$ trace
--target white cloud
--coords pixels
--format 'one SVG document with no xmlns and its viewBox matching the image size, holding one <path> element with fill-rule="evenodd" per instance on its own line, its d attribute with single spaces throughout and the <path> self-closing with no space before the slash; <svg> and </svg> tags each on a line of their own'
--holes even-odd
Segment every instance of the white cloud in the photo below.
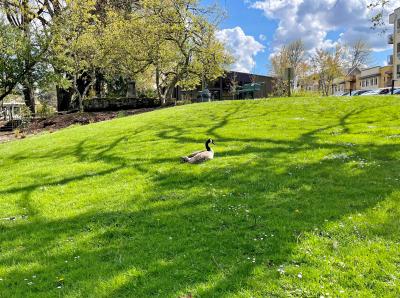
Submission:
<svg viewBox="0 0 400 298">
<path fill-rule="evenodd" d="M 300 38 L 304 41 L 306 48 L 311 51 L 317 48 L 329 48 L 335 46 L 336 42 L 350 43 L 360 39 L 367 41 L 374 51 L 382 51 L 388 49 L 387 40 L 386 36 L 376 31 L 371 30 L 371 10 L 367 8 L 369 0 L 259 0 L 255 0 L 248 4 L 253 8 L 258 9 L 263 11 L 265 16 L 269 19 L 277 21 L 278 25 L 272 45 L 275 48 Z M 332 40 L 327 37 L 330 32 L 342 32 L 336 40 Z M 388 10 L 389 13 L 396 6 L 393 0 Z"/>
<path fill-rule="evenodd" d="M 265 47 L 260 43 L 253 37 L 245 34 L 241 27 L 236 27 L 231 29 L 225 29 L 217 31 L 216 35 L 219 40 L 224 43 L 232 55 L 235 57 L 236 61 L 232 67 L 231 66 L 232 70 L 246 72 L 251 72 L 254 68 L 256 64 L 254 59 L 257 54 L 263 51 Z"/>
</svg>

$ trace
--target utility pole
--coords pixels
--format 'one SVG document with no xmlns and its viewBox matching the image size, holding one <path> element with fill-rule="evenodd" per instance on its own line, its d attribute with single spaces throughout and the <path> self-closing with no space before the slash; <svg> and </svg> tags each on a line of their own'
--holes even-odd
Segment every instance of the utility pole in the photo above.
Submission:
<svg viewBox="0 0 400 298">
<path fill-rule="evenodd" d="M 293 72 L 293 68 L 290 67 L 285 70 L 285 77 L 287 78 L 288 82 L 288 97 L 291 97 L 291 81 Z"/>
<path fill-rule="evenodd" d="M 394 87 L 395 81 L 396 80 L 392 79 L 391 90 L 391 95 L 395 94 L 394 93 Z"/>
</svg>

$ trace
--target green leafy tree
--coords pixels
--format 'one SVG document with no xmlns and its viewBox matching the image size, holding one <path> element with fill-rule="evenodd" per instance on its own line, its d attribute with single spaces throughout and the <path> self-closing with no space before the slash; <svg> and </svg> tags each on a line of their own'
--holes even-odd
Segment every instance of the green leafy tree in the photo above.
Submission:
<svg viewBox="0 0 400 298">
<path fill-rule="evenodd" d="M 199 5 L 198 1 L 190 0 L 168 0 L 164 1 L 150 0 L 143 0 L 133 9 L 131 14 L 122 18 L 114 12 L 108 14 L 109 19 L 106 26 L 102 43 L 102 55 L 103 67 L 112 75 L 120 74 L 129 79 L 143 81 L 143 76 L 154 82 L 160 100 L 164 105 L 172 96 L 174 88 L 178 85 L 184 89 L 191 89 L 199 85 L 203 79 L 210 81 L 223 74 L 225 66 L 231 61 L 222 44 L 215 39 L 215 26 L 209 21 L 211 13 Z"/>
<path fill-rule="evenodd" d="M 131 13 L 127 15 L 121 14 L 119 10 L 108 10 L 106 24 L 103 29 L 102 38 L 98 39 L 99 45 L 99 54 L 101 62 L 101 71 L 111 80 L 117 77 L 121 77 L 128 81 L 135 81 L 144 77 L 152 81 L 152 77 L 148 71 L 152 64 L 152 53 L 154 45 L 156 42 L 156 36 L 150 34 L 150 32 L 156 32 L 147 28 L 148 25 L 145 17 L 138 12 Z"/>
<path fill-rule="evenodd" d="M 53 56 L 53 64 L 59 69 L 70 75 L 66 77 L 73 88 L 73 100 L 76 101 L 80 111 L 83 111 L 83 102 L 87 97 L 91 87 L 96 83 L 96 70 L 99 64 L 99 57 L 98 53 L 99 49 L 97 40 L 102 37 L 98 25 L 98 20 L 93 13 L 96 1 L 92 0 L 88 0 L 83 2 L 74 0 L 66 0 L 66 6 L 61 14 L 54 20 L 55 24 L 53 28 L 52 35 L 51 51 Z"/>
<path fill-rule="evenodd" d="M 41 62 L 43 61 L 46 50 L 46 45 L 40 42 L 43 42 L 37 34 L 34 39 L 25 35 L 24 32 L 0 19 L 0 101 L 13 92 L 19 86 L 24 84 L 27 80 L 31 80 L 36 76 L 45 75 L 46 71 L 46 67 Z M 34 112 L 34 105 L 29 101 L 33 99 L 29 97 L 29 100 L 26 105 Z M 25 87 L 23 91 L 27 91 Z"/>
<path fill-rule="evenodd" d="M 159 99 L 164 104 L 171 98 L 174 88 L 178 85 L 184 89 L 191 89 L 199 85 L 202 80 L 210 81 L 223 74 L 227 64 L 231 62 L 231 58 L 226 52 L 222 44 L 215 39 L 215 24 L 210 23 L 211 12 L 199 5 L 198 1 L 190 0 L 169 0 L 165 1 L 147 0 L 141 0 L 132 10 L 130 14 L 122 14 L 115 10 L 108 11 L 106 24 L 101 42 L 102 64 L 103 70 L 113 77 L 120 75 L 129 80 L 143 81 L 144 77 L 149 81 L 154 81 Z"/>
<path fill-rule="evenodd" d="M 316 74 L 321 85 L 322 91 L 325 96 L 328 96 L 330 93 L 332 84 L 334 79 L 340 77 L 344 75 L 344 71 L 343 67 L 344 63 L 343 54 L 343 49 L 339 44 L 333 51 L 320 49 L 317 49 L 315 53 L 311 58 L 311 63 L 315 74 Z"/>
<path fill-rule="evenodd" d="M 161 2 L 154 0 L 141 0 L 142 7 L 141 11 L 146 17 L 148 31 L 147 35 L 153 36 L 151 50 L 149 54 L 155 71 L 157 94 L 164 105 L 167 100 L 171 99 L 174 88 L 178 85 L 184 89 L 192 89 L 201 84 L 201 80 L 211 81 L 222 75 L 228 64 L 232 62 L 231 56 L 225 51 L 224 47 L 215 37 L 216 26 L 211 22 L 212 12 L 200 6 L 197 0 L 169 0 Z"/>
<path fill-rule="evenodd" d="M 48 8 L 52 7 L 49 1 L 33 0 L 2 0 L 0 3 L 0 14 L 4 16 L 9 25 L 24 35 L 24 42 L 26 50 L 22 56 L 20 51 L 16 57 L 23 65 L 23 71 L 14 77 L 14 79 L 18 78 L 17 86 L 21 84 L 26 105 L 35 113 L 35 106 L 34 91 L 36 78 L 41 76 L 35 76 L 35 70 L 40 69 L 45 70 L 44 64 L 36 68 L 36 64 L 43 62 L 47 48 L 47 42 L 45 42 L 45 29 L 48 24 Z M 21 70 L 21 68 L 16 68 L 16 71 Z"/>
</svg>

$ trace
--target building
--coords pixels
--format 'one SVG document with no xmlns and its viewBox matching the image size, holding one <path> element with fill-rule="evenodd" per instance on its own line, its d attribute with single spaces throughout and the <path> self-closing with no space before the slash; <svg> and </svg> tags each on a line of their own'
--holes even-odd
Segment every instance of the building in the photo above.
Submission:
<svg viewBox="0 0 400 298">
<path fill-rule="evenodd" d="M 393 78 L 393 64 L 387 64 L 389 65 L 380 68 L 380 79 L 381 77 L 379 88 L 391 87 Z"/>
<path fill-rule="evenodd" d="M 359 85 L 357 85 L 357 80 L 362 72 L 357 68 L 354 68 L 350 70 L 349 69 L 348 74 L 340 78 L 338 78 L 333 81 L 332 88 L 332 94 L 338 94 L 342 93 L 351 92 L 358 89 Z"/>
<path fill-rule="evenodd" d="M 7 103 L 2 103 L 2 105 L 0 108 L 0 132 L 10 131 L 14 131 L 13 130 L 21 125 L 23 119 L 21 113 L 22 109 L 25 105 L 24 103 L 14 102 L 9 102 Z"/>
<path fill-rule="evenodd" d="M 2 120 L 4 121 L 21 120 L 21 112 L 22 108 L 26 105 L 24 103 L 14 102 L 10 102 L 8 103 L 3 103 L 1 108 L 0 109 L 0 121 Z"/>
<path fill-rule="evenodd" d="M 356 89 L 364 90 L 368 90 L 382 88 L 391 86 L 392 78 L 392 65 L 382 67 L 378 66 L 364 69 L 362 69 L 357 79 L 357 85 L 358 85 Z"/>
<path fill-rule="evenodd" d="M 210 91 L 212 100 L 224 100 L 241 99 L 247 96 L 252 98 L 265 98 L 272 94 L 274 81 L 273 77 L 240 72 L 229 71 L 223 76 L 203 87 L 199 86 L 196 90 L 184 91 L 178 87 L 175 89 L 174 96 L 177 100 L 194 100 L 201 97 L 201 92 L 204 88 Z M 238 91 L 246 85 L 253 84 L 255 83 L 261 88 L 258 88 L 249 96 L 244 93 Z"/>
<path fill-rule="evenodd" d="M 321 90 L 321 85 L 317 75 L 313 74 L 299 80 L 299 86 L 300 90 L 312 92 L 320 92 Z"/>
<path fill-rule="evenodd" d="M 393 25 L 393 33 L 389 35 L 388 42 L 388 43 L 393 45 L 393 58 L 392 56 L 393 64 L 392 68 L 394 83 L 395 87 L 400 87 L 400 8 L 399 6 L 389 17 L 389 23 Z"/>
</svg>

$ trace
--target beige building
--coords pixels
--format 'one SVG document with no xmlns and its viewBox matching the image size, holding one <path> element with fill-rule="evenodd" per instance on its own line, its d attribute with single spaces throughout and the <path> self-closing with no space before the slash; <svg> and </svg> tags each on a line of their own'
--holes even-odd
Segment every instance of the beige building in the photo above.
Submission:
<svg viewBox="0 0 400 298">
<path fill-rule="evenodd" d="M 321 86 L 319 81 L 318 76 L 313 74 L 314 75 L 310 75 L 300 80 L 299 81 L 299 86 L 301 90 L 305 91 L 316 92 L 320 92 L 321 90 Z"/>
<path fill-rule="evenodd" d="M 391 87 L 391 85 L 393 77 L 393 63 L 389 63 L 389 65 L 380 68 L 380 79 L 381 77 L 379 88 Z"/>
<path fill-rule="evenodd" d="M 344 93 L 352 92 L 358 90 L 373 90 L 375 89 L 391 87 L 393 68 L 394 67 L 391 65 L 381 67 L 381 66 L 372 67 L 360 70 L 361 69 L 356 68 L 348 72 L 347 75 L 334 79 L 330 88 L 330 94 L 336 95 L 340 95 Z M 301 89 L 309 91 L 320 91 L 321 87 L 320 83 L 315 75 L 311 75 L 305 80 L 301 82 Z"/>
<path fill-rule="evenodd" d="M 357 83 L 357 79 L 359 76 L 361 72 L 358 68 L 351 69 L 353 70 L 348 71 L 347 75 L 340 78 L 338 78 L 333 81 L 332 88 L 332 94 L 337 94 L 349 92 L 359 89 Z"/>
<path fill-rule="evenodd" d="M 389 44 L 393 44 L 393 78 L 395 81 L 395 85 L 396 87 L 400 87 L 400 8 L 399 6 L 389 17 L 389 23 L 392 24 L 394 29 L 392 34 L 389 35 Z"/>
<path fill-rule="evenodd" d="M 378 66 L 365 69 L 362 70 L 357 79 L 357 89 L 364 90 L 370 90 L 387 87 L 391 87 L 392 75 L 392 65 L 382 67 Z"/>
</svg>

